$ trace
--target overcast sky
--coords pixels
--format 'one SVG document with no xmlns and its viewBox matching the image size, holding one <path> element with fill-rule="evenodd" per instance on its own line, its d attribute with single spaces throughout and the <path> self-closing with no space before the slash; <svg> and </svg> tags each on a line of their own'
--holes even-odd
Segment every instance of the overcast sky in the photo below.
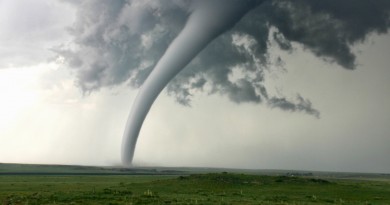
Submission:
<svg viewBox="0 0 390 205">
<path fill-rule="evenodd" d="M 389 3 L 380 0 L 378 4 L 386 15 L 380 15 L 381 10 L 365 5 L 366 0 L 352 8 L 361 19 L 355 19 L 354 12 L 339 14 L 345 7 L 344 3 L 312 5 L 305 0 L 292 6 L 283 0 L 281 4 L 267 3 L 256 8 L 239 22 L 232 30 L 216 39 L 163 91 L 155 102 L 144 123 L 137 144 L 134 161 L 138 165 L 163 166 L 197 166 L 266 169 L 283 169 L 390 173 L 390 80 L 390 35 L 386 32 L 389 25 Z M 130 4 L 123 1 L 87 1 L 19 0 L 0 0 L 0 110 L 0 163 L 35 163 L 101 165 L 120 165 L 121 142 L 125 124 L 138 88 L 171 41 L 180 32 L 191 9 L 187 1 L 134 1 Z"/>
</svg>

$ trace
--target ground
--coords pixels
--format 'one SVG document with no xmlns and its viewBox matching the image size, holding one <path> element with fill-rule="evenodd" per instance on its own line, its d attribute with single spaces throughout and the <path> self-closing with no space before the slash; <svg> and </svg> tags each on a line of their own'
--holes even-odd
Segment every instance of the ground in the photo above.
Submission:
<svg viewBox="0 0 390 205">
<path fill-rule="evenodd" d="M 364 178 L 360 177 L 344 179 L 327 176 L 319 177 L 310 173 L 303 174 L 287 172 L 283 174 L 279 173 L 270 175 L 243 173 L 218 172 L 197 174 L 177 174 L 171 170 L 170 175 L 161 175 L 165 172 L 153 170 L 161 174 L 139 173 L 135 175 L 131 174 L 87 173 L 88 172 L 64 174 L 38 172 L 38 174 L 18 172 L 18 173 L 3 172 L 0 165 L 0 203 L 5 204 L 308 204 L 390 204 L 390 181 L 385 174 L 382 178 Z"/>
</svg>

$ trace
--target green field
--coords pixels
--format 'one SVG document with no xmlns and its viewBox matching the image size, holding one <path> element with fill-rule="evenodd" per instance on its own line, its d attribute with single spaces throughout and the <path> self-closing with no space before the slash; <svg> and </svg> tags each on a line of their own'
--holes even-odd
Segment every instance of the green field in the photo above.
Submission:
<svg viewBox="0 0 390 205">
<path fill-rule="evenodd" d="M 80 176 L 76 173 L 68 174 L 44 174 L 40 172 L 31 175 L 31 171 L 24 173 L 19 171 L 13 174 L 4 171 L 0 175 L 0 203 L 5 204 L 355 204 L 390 204 L 390 182 L 389 178 L 359 179 L 338 179 L 334 177 L 303 176 L 297 177 L 282 175 L 264 175 L 218 172 L 220 173 L 178 175 L 131 175 L 118 175 L 93 173 L 87 174 L 84 169 Z"/>
</svg>

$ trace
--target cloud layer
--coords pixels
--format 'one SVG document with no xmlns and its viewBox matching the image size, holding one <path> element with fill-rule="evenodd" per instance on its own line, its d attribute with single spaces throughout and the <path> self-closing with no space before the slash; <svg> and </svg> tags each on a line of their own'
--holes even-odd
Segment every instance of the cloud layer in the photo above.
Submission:
<svg viewBox="0 0 390 205">
<path fill-rule="evenodd" d="M 2 0 L 0 3 L 0 69 L 15 67 L 32 66 L 44 62 L 53 55 L 49 48 L 62 42 L 67 41 L 69 36 L 64 31 L 64 27 L 73 22 L 72 13 L 72 9 L 56 1 L 44 0 L 38 0 L 34 1 L 24 0 L 12 1 Z M 62 17 L 69 16 L 66 18 Z"/>
<path fill-rule="evenodd" d="M 282 50 L 293 51 L 293 43 L 297 43 L 323 60 L 337 64 L 346 69 L 356 69 L 355 55 L 350 48 L 355 44 L 364 41 L 369 33 L 387 33 L 390 23 L 390 2 L 386 0 L 362 0 L 358 2 L 351 0 L 338 1 L 334 0 L 325 1 L 297 0 L 299 1 L 280 0 L 276 1 L 267 1 L 250 12 L 233 28 L 216 39 L 203 50 L 167 87 L 168 93 L 176 98 L 179 103 L 189 105 L 192 95 L 198 92 L 226 95 L 230 100 L 239 103 L 248 102 L 259 103 L 263 102 L 273 108 L 279 108 L 289 111 L 301 111 L 319 117 L 319 112 L 313 108 L 311 102 L 298 94 L 295 100 L 281 96 L 271 96 L 265 84 L 265 72 L 274 65 L 275 59 L 271 58 L 269 51 L 271 41 L 277 43 Z M 127 82 L 134 87 L 140 87 L 168 46 L 181 30 L 192 10 L 190 1 L 182 0 L 148 1 L 134 1 L 118 0 L 109 2 L 101 0 L 87 0 L 82 2 L 67 0 L 66 2 L 76 5 L 78 9 L 75 23 L 69 30 L 73 37 L 73 43 L 62 45 L 52 49 L 62 56 L 77 76 L 77 84 L 86 93 Z M 284 59 L 277 58 L 276 63 Z"/>
</svg>

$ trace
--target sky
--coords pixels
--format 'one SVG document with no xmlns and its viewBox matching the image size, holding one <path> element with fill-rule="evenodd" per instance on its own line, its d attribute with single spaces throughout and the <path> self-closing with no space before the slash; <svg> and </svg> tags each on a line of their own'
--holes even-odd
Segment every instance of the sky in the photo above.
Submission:
<svg viewBox="0 0 390 205">
<path fill-rule="evenodd" d="M 285 0 L 266 2 L 252 10 L 227 32 L 214 40 L 167 86 L 154 103 L 141 129 L 133 162 L 141 166 L 175 166 L 334 171 L 390 173 L 390 103 L 389 60 L 390 36 L 387 32 L 389 25 L 389 2 L 379 0 L 376 6 L 363 0 L 348 11 L 350 0 L 319 3 L 301 0 L 296 5 Z M 0 162 L 10 163 L 70 164 L 116 166 L 121 164 L 121 145 L 125 124 L 133 102 L 141 85 L 171 42 L 184 26 L 191 9 L 190 1 L 107 1 L 37 0 L 0 0 L 0 91 L 3 95 L 0 102 Z"/>
</svg>

